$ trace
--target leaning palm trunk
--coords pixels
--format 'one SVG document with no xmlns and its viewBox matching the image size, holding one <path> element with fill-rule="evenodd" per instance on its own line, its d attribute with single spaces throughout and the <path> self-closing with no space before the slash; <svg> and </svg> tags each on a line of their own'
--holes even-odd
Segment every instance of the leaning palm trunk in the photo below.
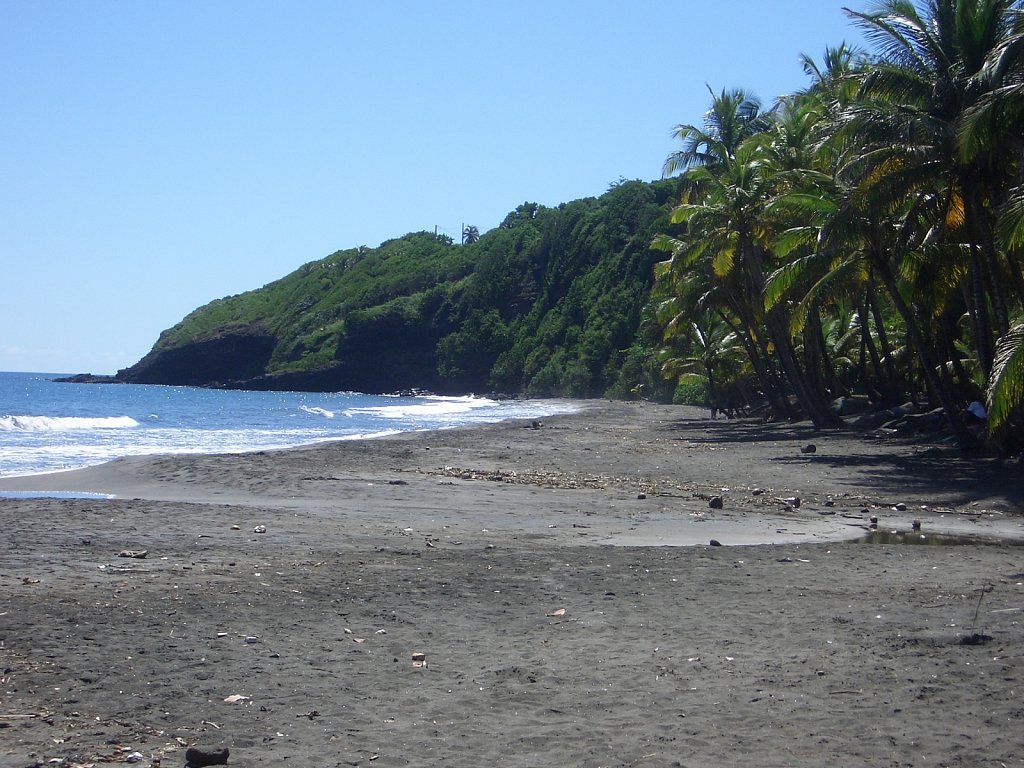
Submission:
<svg viewBox="0 0 1024 768">
<path fill-rule="evenodd" d="M 748 321 L 733 324 L 724 314 L 720 313 L 721 318 L 730 325 L 746 352 L 762 391 L 774 414 L 789 419 L 795 418 L 795 414 L 790 406 L 778 376 L 763 346 L 763 341 L 760 337 L 755 338 L 751 330 L 757 327 Z M 730 299 L 730 305 L 737 316 L 742 319 L 747 314 L 741 302 Z"/>
<path fill-rule="evenodd" d="M 898 371 L 893 359 L 893 351 L 889 339 L 875 287 L 876 281 L 872 270 L 869 280 L 867 293 L 865 299 L 870 311 L 884 365 L 887 388 L 882 390 L 885 396 L 891 398 L 890 404 L 896 404 L 900 393 L 906 388 L 901 384 L 902 376 Z"/>
<path fill-rule="evenodd" d="M 775 347 L 776 355 L 784 374 L 795 394 L 803 411 L 812 421 L 817 429 L 833 428 L 841 425 L 841 421 L 828 405 L 827 400 L 813 385 L 800 367 L 788 331 L 788 324 L 772 312 L 766 320 L 768 330 Z"/>
<path fill-rule="evenodd" d="M 951 430 L 958 441 L 964 445 L 972 445 L 975 441 L 961 417 L 957 403 L 944 377 L 940 375 L 936 358 L 930 345 L 927 344 L 911 309 L 904 300 L 894 275 L 887 269 L 879 269 L 894 306 L 903 319 L 906 326 L 907 337 L 916 354 L 921 365 L 922 373 L 929 388 L 937 399 L 945 414 Z"/>
<path fill-rule="evenodd" d="M 777 306 L 766 312 L 761 312 L 759 307 L 759 313 L 775 350 L 775 357 L 802 410 L 812 421 L 817 428 L 833 428 L 841 425 L 841 421 L 829 406 L 827 397 L 819 390 L 800 367 L 791 339 L 788 319 Z M 764 265 L 764 253 L 758 245 L 754 244 L 749 236 L 744 236 L 743 257 L 744 278 L 748 293 L 762 302 L 765 288 Z"/>
</svg>

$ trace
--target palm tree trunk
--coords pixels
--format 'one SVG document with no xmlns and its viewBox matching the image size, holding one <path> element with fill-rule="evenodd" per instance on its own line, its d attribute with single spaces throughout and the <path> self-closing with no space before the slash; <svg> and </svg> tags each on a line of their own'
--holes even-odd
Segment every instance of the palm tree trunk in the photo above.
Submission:
<svg viewBox="0 0 1024 768">
<path fill-rule="evenodd" d="M 773 370 L 768 358 L 762 354 L 760 346 L 743 323 L 735 323 L 723 313 L 719 311 L 719 315 L 737 335 L 747 354 L 761 387 L 763 395 L 768 401 L 774 413 L 790 419 L 795 415 L 790 407 L 777 375 Z M 742 311 L 730 297 L 730 304 L 738 317 L 742 318 Z"/>
<path fill-rule="evenodd" d="M 867 289 L 866 300 L 878 340 L 882 360 L 885 370 L 889 397 L 892 397 L 891 404 L 895 404 L 899 401 L 901 392 L 906 388 L 901 385 L 901 377 L 898 372 L 893 357 L 893 351 L 890 343 L 876 292 L 874 272 L 872 270 L 869 280 Z"/>
<path fill-rule="evenodd" d="M 961 418 L 957 403 L 947 385 L 945 378 L 939 375 L 939 368 L 931 347 L 926 343 L 924 335 L 918 326 L 913 312 L 904 300 L 894 275 L 887 269 L 881 269 L 882 277 L 894 306 L 903 319 L 906 326 L 908 338 L 918 357 L 923 375 L 930 389 L 938 399 L 953 434 L 962 445 L 973 445 L 975 441 Z"/>
<path fill-rule="evenodd" d="M 769 313 L 766 324 L 776 351 L 776 357 L 803 410 L 818 429 L 833 428 L 841 425 L 841 421 L 828 405 L 821 393 L 809 384 L 807 377 L 800 368 L 788 331 L 787 325 L 777 313 Z"/>
<path fill-rule="evenodd" d="M 870 333 L 870 317 L 867 310 L 866 300 L 863 295 L 858 300 L 858 311 L 860 319 L 860 357 L 858 363 L 860 375 L 869 396 L 874 401 L 878 401 L 887 404 L 893 401 L 888 388 L 890 383 L 887 379 L 886 371 L 883 367 L 873 340 Z M 872 388 L 867 365 L 869 360 L 877 385 Z"/>
<path fill-rule="evenodd" d="M 977 244 L 970 244 L 971 257 L 969 267 L 970 292 L 968 304 L 969 310 L 974 326 L 975 342 L 982 371 L 987 380 L 990 373 L 994 354 L 992 330 L 987 307 L 983 268 L 979 257 Z"/>
</svg>

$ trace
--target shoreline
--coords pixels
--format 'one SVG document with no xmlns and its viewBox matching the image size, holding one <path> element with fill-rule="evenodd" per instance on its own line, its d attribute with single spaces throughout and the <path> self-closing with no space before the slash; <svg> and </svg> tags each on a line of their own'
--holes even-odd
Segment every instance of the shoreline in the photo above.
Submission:
<svg viewBox="0 0 1024 768">
<path fill-rule="evenodd" d="M 1012 514 L 1022 510 L 1024 490 L 993 461 L 967 458 L 952 448 L 840 430 L 817 434 L 809 424 L 764 424 L 750 420 L 712 421 L 703 408 L 607 401 L 577 401 L 574 411 L 538 420 L 517 419 L 445 429 L 406 432 L 356 440 L 338 439 L 285 448 L 229 454 L 174 454 L 130 456 L 86 468 L 0 479 L 0 493 L 52 494 L 65 499 L 77 494 L 162 502 L 215 502 L 243 506 L 272 505 L 287 509 L 323 510 L 342 487 L 355 506 L 370 508 L 369 518 L 401 514 L 405 497 L 417 497 L 409 518 L 416 525 L 435 518 L 451 505 L 473 510 L 478 491 L 500 491 L 505 498 L 496 505 L 517 508 L 532 504 L 533 514 L 512 516 L 507 524 L 518 530 L 555 531 L 575 524 L 577 539 L 642 546 L 706 544 L 713 538 L 727 545 L 851 539 L 867 532 L 873 516 L 884 529 L 909 530 L 914 519 L 922 521 L 924 531 L 1024 538 L 1024 518 Z M 483 528 L 493 524 L 487 513 L 461 515 Z M 330 467 L 329 474 L 310 475 L 310 467 Z M 710 506 L 715 495 L 723 501 L 720 508 Z M 605 536 L 581 533 L 583 526 Z"/>
<path fill-rule="evenodd" d="M 117 499 L 0 499 L 0 768 L 135 761 L 145 768 L 183 764 L 186 747 L 231 748 L 230 765 L 422 766 L 627 766 L 1014 765 L 1024 751 L 1019 701 L 1024 685 L 1024 548 L 1010 541 L 936 546 L 869 544 L 832 532 L 865 533 L 867 509 L 885 531 L 921 519 L 925 535 L 945 530 L 1021 536 L 1020 483 L 987 462 L 969 462 L 950 449 L 843 433 L 816 435 L 806 426 L 710 421 L 701 409 L 594 401 L 577 414 L 457 429 L 247 454 L 138 457 L 48 477 L 65 488 L 117 490 Z M 749 544 L 765 531 L 776 543 Z"/>
</svg>

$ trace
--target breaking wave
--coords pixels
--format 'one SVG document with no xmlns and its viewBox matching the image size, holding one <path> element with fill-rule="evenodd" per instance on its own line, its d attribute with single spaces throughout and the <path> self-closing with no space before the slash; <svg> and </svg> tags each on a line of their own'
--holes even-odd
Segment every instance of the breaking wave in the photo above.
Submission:
<svg viewBox="0 0 1024 768">
<path fill-rule="evenodd" d="M 139 427 L 139 422 L 128 416 L 102 417 L 56 417 L 25 415 L 9 415 L 0 417 L 0 432 L 58 432 L 103 429 L 121 429 Z"/>
<path fill-rule="evenodd" d="M 299 410 L 309 414 L 319 416 L 330 419 L 335 417 L 335 413 L 327 409 L 319 407 L 312 407 L 304 405 L 300 405 Z"/>
<path fill-rule="evenodd" d="M 479 409 L 497 406 L 496 402 L 486 398 L 468 397 L 444 397 L 428 396 L 420 398 L 421 402 L 369 407 L 353 408 L 346 411 L 346 415 L 351 416 L 362 415 L 390 419 L 414 420 L 420 418 L 434 418 L 467 414 Z"/>
</svg>

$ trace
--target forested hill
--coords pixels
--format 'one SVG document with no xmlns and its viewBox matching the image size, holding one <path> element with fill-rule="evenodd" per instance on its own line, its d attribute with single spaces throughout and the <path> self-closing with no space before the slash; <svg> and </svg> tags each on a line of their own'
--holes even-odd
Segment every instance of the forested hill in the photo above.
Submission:
<svg viewBox="0 0 1024 768">
<path fill-rule="evenodd" d="M 644 319 L 653 281 L 653 265 L 665 256 L 649 248 L 655 235 L 665 231 L 679 181 L 631 182 L 615 184 L 606 194 L 549 208 L 527 203 L 510 213 L 500 226 L 465 246 L 423 231 L 380 244 L 335 252 L 259 289 L 211 302 L 161 334 L 152 351 L 136 364 L 117 373 L 119 381 L 263 389 L 382 392 L 421 389 L 444 393 L 489 392 L 534 396 L 621 396 L 641 387 L 647 396 L 662 386 L 652 354 L 660 331 Z"/>
</svg>

